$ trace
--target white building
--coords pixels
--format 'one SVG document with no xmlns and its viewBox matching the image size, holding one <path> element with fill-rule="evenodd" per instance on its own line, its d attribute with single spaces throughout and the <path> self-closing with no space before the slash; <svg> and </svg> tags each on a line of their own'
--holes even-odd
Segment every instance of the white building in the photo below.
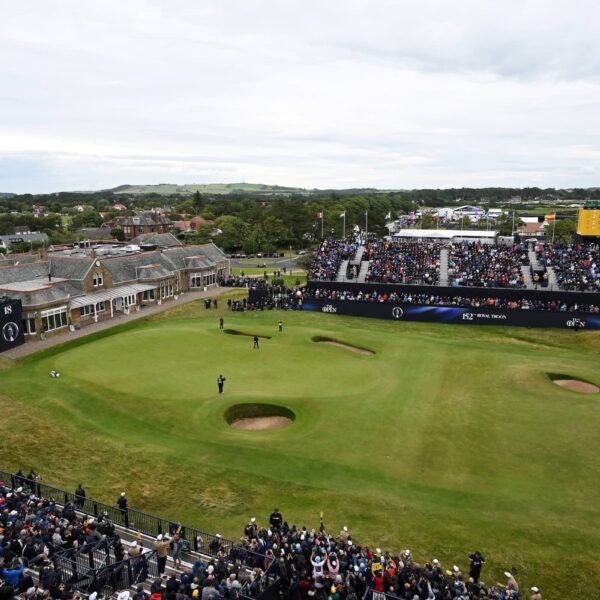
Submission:
<svg viewBox="0 0 600 600">
<path fill-rule="evenodd" d="M 454 209 L 453 220 L 458 221 L 464 217 L 468 217 L 471 222 L 475 222 L 485 217 L 486 211 L 480 207 L 465 205 Z"/>
<path fill-rule="evenodd" d="M 478 242 L 491 244 L 495 243 L 498 235 L 498 231 L 470 230 L 455 230 L 433 229 L 402 229 L 392 234 L 391 239 L 399 241 L 436 241 L 442 243 L 460 243 L 464 241 L 473 242 Z"/>
</svg>

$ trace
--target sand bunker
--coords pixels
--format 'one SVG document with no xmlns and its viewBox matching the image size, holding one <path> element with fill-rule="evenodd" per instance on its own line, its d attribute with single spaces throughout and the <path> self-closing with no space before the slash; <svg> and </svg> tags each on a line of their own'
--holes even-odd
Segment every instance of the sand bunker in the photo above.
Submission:
<svg viewBox="0 0 600 600">
<path fill-rule="evenodd" d="M 225 328 L 223 331 L 227 334 L 234 335 L 238 335 L 252 337 L 256 336 L 261 339 L 271 339 L 271 336 L 261 335 L 250 333 L 242 332 L 237 330 Z"/>
<path fill-rule="evenodd" d="M 561 387 L 577 392 L 590 394 L 599 392 L 600 388 L 593 384 L 583 381 L 575 379 L 554 379 L 553 383 Z"/>
<path fill-rule="evenodd" d="M 294 412 L 284 406 L 264 403 L 247 403 L 245 404 L 237 404 L 230 407 L 224 412 L 224 417 L 228 424 L 237 429 L 246 430 L 264 430 L 288 427 L 294 422 L 295 418 Z"/>
<path fill-rule="evenodd" d="M 271 417 L 261 417 L 240 419 L 231 423 L 232 427 L 243 430 L 261 430 L 283 428 L 292 424 L 293 422 L 289 417 L 273 416 Z"/>
<path fill-rule="evenodd" d="M 355 353 L 363 355 L 373 355 L 376 353 L 374 351 L 364 348 L 354 346 L 334 339 L 319 336 L 315 336 L 311 340 L 317 343 L 330 345 L 340 347 Z"/>
</svg>

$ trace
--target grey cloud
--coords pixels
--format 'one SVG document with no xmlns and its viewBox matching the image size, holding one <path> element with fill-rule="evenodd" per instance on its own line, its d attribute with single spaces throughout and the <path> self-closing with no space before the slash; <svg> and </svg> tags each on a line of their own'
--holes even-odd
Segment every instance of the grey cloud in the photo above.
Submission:
<svg viewBox="0 0 600 600">
<path fill-rule="evenodd" d="M 5 8 L 0 26 L 0 191 L 106 187 L 132 181 L 253 181 L 306 186 L 365 185 L 383 187 L 496 184 L 595 185 L 600 147 L 600 39 L 596 31 L 600 5 L 587 0 L 574 0 L 567 5 L 539 0 L 492 2 L 485 0 L 322 1 L 226 0 L 210 3 L 138 0 L 86 3 L 69 0 L 59 3 L 12 3 Z"/>
</svg>

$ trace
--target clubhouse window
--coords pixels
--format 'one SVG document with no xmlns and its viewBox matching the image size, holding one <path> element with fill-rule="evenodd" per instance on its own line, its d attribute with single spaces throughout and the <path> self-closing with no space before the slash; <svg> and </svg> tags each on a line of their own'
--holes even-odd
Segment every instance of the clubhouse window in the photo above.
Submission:
<svg viewBox="0 0 600 600">
<path fill-rule="evenodd" d="M 94 315 L 94 305 L 90 304 L 80 308 L 80 315 L 85 316 Z M 100 302 L 96 304 L 96 313 L 100 313 L 105 311 L 105 302 Z"/>
<path fill-rule="evenodd" d="M 101 287 L 103 284 L 103 274 L 100 272 L 98 272 L 93 274 L 93 286 L 96 287 Z"/>
<path fill-rule="evenodd" d="M 198 288 L 203 286 L 202 279 L 202 273 L 191 273 L 190 276 L 190 288 Z"/>
<path fill-rule="evenodd" d="M 153 289 L 151 290 L 145 290 L 143 293 L 143 299 L 144 301 L 155 300 L 155 290 Z"/>
<path fill-rule="evenodd" d="M 215 283 L 215 276 L 214 271 L 209 271 L 204 273 L 204 285 L 210 285 Z"/>
<path fill-rule="evenodd" d="M 67 306 L 55 308 L 41 312 L 42 327 L 43 331 L 51 331 L 66 327 L 68 323 L 67 314 Z"/>
<path fill-rule="evenodd" d="M 25 335 L 34 335 L 36 332 L 36 326 L 35 317 L 31 315 L 25 315 L 25 317 L 23 320 L 23 329 Z"/>
</svg>

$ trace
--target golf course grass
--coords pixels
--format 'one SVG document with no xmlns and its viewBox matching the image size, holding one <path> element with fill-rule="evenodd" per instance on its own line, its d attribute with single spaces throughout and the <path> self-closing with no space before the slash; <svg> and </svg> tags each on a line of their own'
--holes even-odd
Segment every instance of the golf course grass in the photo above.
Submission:
<svg viewBox="0 0 600 600">
<path fill-rule="evenodd" d="M 237 539 L 251 516 L 263 523 L 276 505 L 290 524 L 318 526 L 321 510 L 327 527 L 335 534 L 346 525 L 357 541 L 396 551 L 409 547 L 417 562 L 438 558 L 446 568 L 456 563 L 468 571 L 468 554 L 479 549 L 487 559 L 481 578 L 488 584 L 503 580 L 503 570 L 511 570 L 526 593 L 535 584 L 550 598 L 584 598 L 600 588 L 600 394 L 582 394 L 555 386 L 547 373 L 559 373 L 600 385 L 600 335 L 590 332 L 403 323 L 309 313 L 267 311 L 242 314 L 205 310 L 201 301 L 66 344 L 0 367 L 0 413 L 2 417 L 2 469 L 34 468 L 48 483 L 73 489 L 81 480 L 89 496 L 113 503 L 122 489 L 127 490 L 130 506 Z M 294 420 L 287 428 L 243 431 L 229 426 L 227 409 L 245 403 L 274 405 L 289 410 Z M 260 349 L 252 349 L 252 336 L 223 334 L 219 329 L 218 314 L 224 315 L 226 328 L 260 337 Z M 369 356 L 312 340 L 317 336 L 375 352 Z M 216 379 L 220 372 L 226 377 L 224 395 L 218 395 Z M 48 376 L 52 368 L 61 372 L 59 380 Z M 283 318 L 283 333 L 277 333 L 277 319 Z"/>
</svg>

